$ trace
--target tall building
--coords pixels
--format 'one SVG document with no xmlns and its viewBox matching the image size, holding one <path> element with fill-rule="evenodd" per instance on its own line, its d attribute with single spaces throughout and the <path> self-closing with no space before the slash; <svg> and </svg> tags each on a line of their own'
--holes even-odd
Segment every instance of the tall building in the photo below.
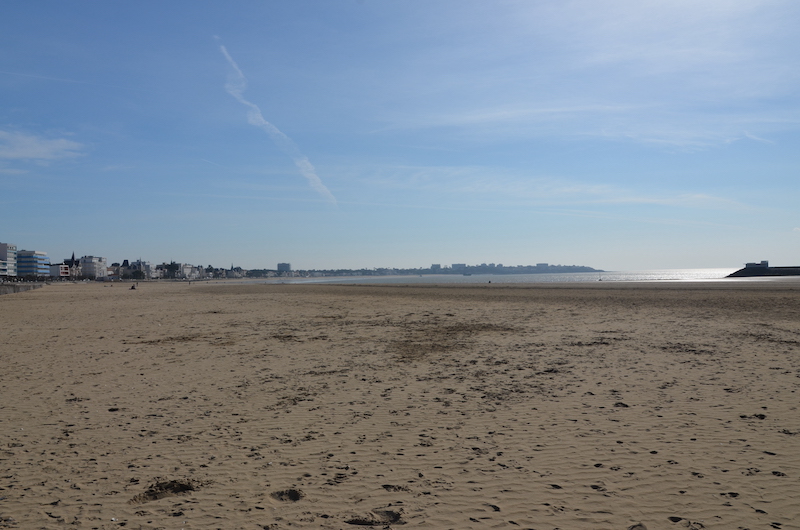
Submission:
<svg viewBox="0 0 800 530">
<path fill-rule="evenodd" d="M 17 249 L 16 245 L 5 243 L 0 243 L 0 276 L 15 277 L 17 276 Z"/>
<path fill-rule="evenodd" d="M 286 273 L 291 272 L 291 264 L 289 263 L 278 263 L 277 266 L 277 270 L 279 273 L 286 272 Z"/>
<path fill-rule="evenodd" d="M 22 277 L 50 277 L 50 260 L 46 253 L 39 251 L 19 250 L 17 253 L 17 276 Z"/>
</svg>

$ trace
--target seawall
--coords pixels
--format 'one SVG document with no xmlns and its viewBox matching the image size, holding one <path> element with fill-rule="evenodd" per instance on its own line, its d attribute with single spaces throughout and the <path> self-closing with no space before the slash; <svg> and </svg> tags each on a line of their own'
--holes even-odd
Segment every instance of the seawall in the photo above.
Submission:
<svg viewBox="0 0 800 530">
<path fill-rule="evenodd" d="M 0 295 L 11 294 L 39 288 L 45 284 L 0 284 Z"/>
</svg>

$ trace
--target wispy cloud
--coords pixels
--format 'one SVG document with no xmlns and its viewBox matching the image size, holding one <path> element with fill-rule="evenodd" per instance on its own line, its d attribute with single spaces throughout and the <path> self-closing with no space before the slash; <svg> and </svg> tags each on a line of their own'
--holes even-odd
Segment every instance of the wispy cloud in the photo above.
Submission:
<svg viewBox="0 0 800 530">
<path fill-rule="evenodd" d="M 147 90 L 127 85 L 118 85 L 71 79 L 47 76 L 18 72 L 0 71 L 0 74 L 4 75 L 21 77 L 46 81 L 51 81 L 63 83 L 88 85 L 109 88 L 128 90 L 140 92 L 148 92 L 153 93 L 154 91 Z"/>
<path fill-rule="evenodd" d="M 722 197 L 699 193 L 678 193 L 678 194 L 650 195 L 632 195 L 615 197 L 605 202 L 620 204 L 636 204 L 669 206 L 700 209 L 705 210 L 711 209 L 724 210 L 741 210 L 752 209 L 750 206 L 734 200 Z"/>
<path fill-rule="evenodd" d="M 743 136 L 747 138 L 758 142 L 774 144 L 775 142 L 772 141 L 764 138 L 759 137 L 750 133 L 746 131 L 744 131 Z"/>
<path fill-rule="evenodd" d="M 450 135 L 482 141 L 498 142 L 523 138 L 593 138 L 611 141 L 632 142 L 669 148 L 694 149 L 724 145 L 744 139 L 765 143 L 775 142 L 741 128 L 743 124 L 761 129 L 766 134 L 796 127 L 800 122 L 800 110 L 784 109 L 763 112 L 758 116 L 744 116 L 736 114 L 697 110 L 680 105 L 656 102 L 637 104 L 573 104 L 555 102 L 550 105 L 531 106 L 526 104 L 507 106 L 450 110 L 446 111 L 390 116 L 391 125 L 372 131 L 377 133 L 395 130 L 447 129 Z"/>
<path fill-rule="evenodd" d="M 312 188 L 332 203 L 336 204 L 336 199 L 330 191 L 323 183 L 317 174 L 315 168 L 292 140 L 271 123 L 264 118 L 259 107 L 242 96 L 247 86 L 246 78 L 223 44 L 219 46 L 220 50 L 234 71 L 225 87 L 228 93 L 249 109 L 247 114 L 249 123 L 264 130 L 281 150 L 291 158 L 300 172 L 307 180 Z"/>
<path fill-rule="evenodd" d="M 555 105 L 538 107 L 524 106 L 481 109 L 447 115 L 441 115 L 429 121 L 428 126 L 434 126 L 438 123 L 443 126 L 463 125 L 474 124 L 480 125 L 501 122 L 527 121 L 532 119 L 541 120 L 567 116 L 584 116 L 597 113 L 606 114 L 617 113 L 623 111 L 630 110 L 631 106 L 611 105 Z"/>
<path fill-rule="evenodd" d="M 564 0 L 560 2 L 507 2 L 491 6 L 492 15 L 469 9 L 455 23 L 461 31 L 449 36 L 450 46 L 421 49 L 402 78 L 390 78 L 381 94 L 390 94 L 381 107 L 386 125 L 375 130 L 420 130 L 446 128 L 448 136 L 488 143 L 528 138 L 578 138 L 642 144 L 667 149 L 708 149 L 746 138 L 759 142 L 777 132 L 796 129 L 800 121 L 800 108 L 793 97 L 798 83 L 795 21 L 799 12 L 796 2 L 781 0 L 710 0 L 703 2 L 680 0 L 641 3 L 620 1 Z"/>
<path fill-rule="evenodd" d="M 84 148 L 83 144 L 62 138 L 50 139 L 19 132 L 0 131 L 0 159 L 15 160 L 27 160 L 44 161 L 81 156 Z"/>
<path fill-rule="evenodd" d="M 223 165 L 218 163 L 204 158 L 200 158 L 201 161 L 220 167 L 226 167 Z"/>
<path fill-rule="evenodd" d="M 587 182 L 562 176 L 532 175 L 517 171 L 494 167 L 468 166 L 387 166 L 383 167 L 350 167 L 343 171 L 356 176 L 364 186 L 423 194 L 430 197 L 437 197 L 439 202 L 460 201 L 469 196 L 486 205 L 499 201 L 511 204 L 545 207 L 586 206 L 659 206 L 690 209 L 743 211 L 752 207 L 738 201 L 705 193 L 680 191 L 656 192 L 639 190 L 608 183 Z"/>
<path fill-rule="evenodd" d="M 27 171 L 19 169 L 5 168 L 0 167 L 0 174 L 17 175 L 27 174 Z"/>
</svg>

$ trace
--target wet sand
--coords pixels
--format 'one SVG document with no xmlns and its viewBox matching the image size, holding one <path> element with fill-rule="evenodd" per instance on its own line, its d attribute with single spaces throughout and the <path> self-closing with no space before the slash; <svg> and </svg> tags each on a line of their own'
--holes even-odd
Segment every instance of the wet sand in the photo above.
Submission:
<svg viewBox="0 0 800 530">
<path fill-rule="evenodd" d="M 707 283 L 445 286 L 269 285 L 142 283 L 137 290 L 99 284 L 61 285 L 0 297 L 1 346 L 0 397 L 0 528 L 266 529 L 375 527 L 569 529 L 800 528 L 800 282 L 731 282 Z"/>
</svg>

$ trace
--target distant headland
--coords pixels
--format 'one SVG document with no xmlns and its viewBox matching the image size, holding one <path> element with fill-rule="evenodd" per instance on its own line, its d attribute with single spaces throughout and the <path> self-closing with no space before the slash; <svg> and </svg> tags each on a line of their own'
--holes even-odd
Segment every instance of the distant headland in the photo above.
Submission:
<svg viewBox="0 0 800 530">
<path fill-rule="evenodd" d="M 742 277 L 793 276 L 800 276 L 800 266 L 778 267 L 770 267 L 768 261 L 746 263 L 745 267 L 736 271 L 727 276 L 730 278 Z"/>
</svg>

